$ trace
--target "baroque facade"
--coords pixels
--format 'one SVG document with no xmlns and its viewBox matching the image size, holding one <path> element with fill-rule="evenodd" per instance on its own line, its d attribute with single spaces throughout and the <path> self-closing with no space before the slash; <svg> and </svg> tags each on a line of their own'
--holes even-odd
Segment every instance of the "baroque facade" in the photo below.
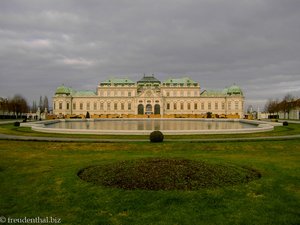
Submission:
<svg viewBox="0 0 300 225">
<path fill-rule="evenodd" d="M 77 91 L 63 85 L 57 88 L 53 100 L 53 114 L 61 117 L 81 115 L 86 115 L 88 111 L 91 116 L 116 115 L 143 115 L 167 117 L 174 115 L 205 115 L 209 113 L 223 117 L 232 116 L 239 118 L 243 117 L 244 98 L 243 93 L 240 87 L 233 85 L 220 91 L 201 90 L 199 83 L 194 81 L 187 77 L 181 78 L 168 79 L 162 82 L 155 78 L 154 75 L 148 76 L 144 75 L 141 80 L 134 82 L 132 80 L 123 78 L 119 79 L 108 79 L 100 83 L 95 91 Z"/>
</svg>

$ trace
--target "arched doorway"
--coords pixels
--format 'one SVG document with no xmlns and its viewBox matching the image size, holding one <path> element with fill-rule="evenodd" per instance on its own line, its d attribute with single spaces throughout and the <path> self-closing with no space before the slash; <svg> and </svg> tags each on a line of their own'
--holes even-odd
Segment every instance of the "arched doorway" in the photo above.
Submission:
<svg viewBox="0 0 300 225">
<path fill-rule="evenodd" d="M 146 107 L 146 114 L 152 114 L 152 105 L 151 104 L 147 104 Z"/>
<path fill-rule="evenodd" d="M 139 114 L 143 115 L 144 113 L 144 108 L 143 104 L 139 104 L 138 107 L 138 114 Z"/>
<path fill-rule="evenodd" d="M 160 105 L 159 104 L 155 104 L 154 109 L 154 114 L 160 114 Z"/>
</svg>

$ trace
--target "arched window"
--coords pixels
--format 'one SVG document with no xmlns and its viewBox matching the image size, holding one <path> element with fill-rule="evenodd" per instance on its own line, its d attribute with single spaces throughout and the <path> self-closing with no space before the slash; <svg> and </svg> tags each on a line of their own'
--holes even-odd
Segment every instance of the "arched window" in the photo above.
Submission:
<svg viewBox="0 0 300 225">
<path fill-rule="evenodd" d="M 138 107 L 138 114 L 144 114 L 144 108 L 143 104 L 139 104 Z"/>
<path fill-rule="evenodd" d="M 159 104 L 155 104 L 154 109 L 154 114 L 160 114 L 160 105 Z"/>
</svg>

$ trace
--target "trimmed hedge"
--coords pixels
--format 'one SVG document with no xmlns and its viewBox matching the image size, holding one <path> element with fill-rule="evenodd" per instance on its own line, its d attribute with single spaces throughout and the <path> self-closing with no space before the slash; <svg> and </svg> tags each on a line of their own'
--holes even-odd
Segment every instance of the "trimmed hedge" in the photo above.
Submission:
<svg viewBox="0 0 300 225">
<path fill-rule="evenodd" d="M 288 122 L 286 121 L 284 121 L 283 124 L 283 126 L 288 126 Z"/>
<path fill-rule="evenodd" d="M 153 131 L 150 135 L 150 142 L 163 142 L 164 136 L 162 132 L 158 131 Z"/>
</svg>

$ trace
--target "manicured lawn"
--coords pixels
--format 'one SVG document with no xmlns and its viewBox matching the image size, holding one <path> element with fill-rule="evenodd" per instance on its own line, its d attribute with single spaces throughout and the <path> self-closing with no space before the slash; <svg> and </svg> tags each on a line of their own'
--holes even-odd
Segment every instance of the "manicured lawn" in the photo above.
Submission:
<svg viewBox="0 0 300 225">
<path fill-rule="evenodd" d="M 20 218 L 51 217 L 61 218 L 63 224 L 200 224 L 246 224 L 279 224 L 293 225 L 300 224 L 299 206 L 300 202 L 300 139 L 285 141 L 274 141 L 207 143 L 180 143 L 176 142 L 160 143 L 66 143 L 7 141 L 0 141 L 0 217 Z M 250 167 L 261 172 L 262 178 L 246 184 L 193 191 L 162 191 L 126 190 L 97 186 L 79 179 L 77 173 L 80 169 L 93 165 L 100 165 L 125 160 L 139 159 L 147 157 L 181 158 L 206 161 L 207 162 Z"/>
</svg>

